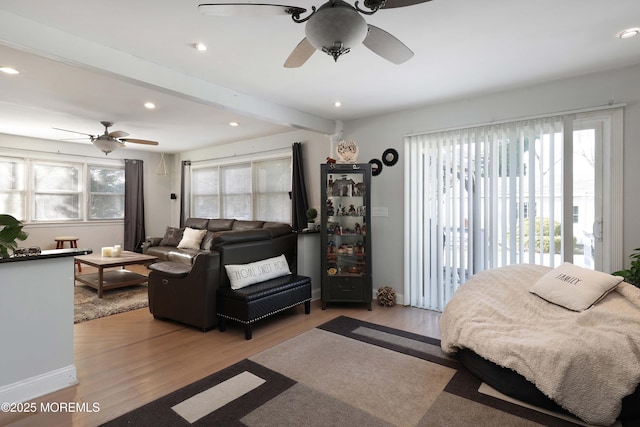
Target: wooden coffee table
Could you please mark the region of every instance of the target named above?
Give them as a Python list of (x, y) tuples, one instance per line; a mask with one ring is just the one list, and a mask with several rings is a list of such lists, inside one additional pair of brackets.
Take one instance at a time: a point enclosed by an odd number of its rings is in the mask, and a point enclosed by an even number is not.
[[(123, 267), (130, 265), (148, 265), (156, 261), (157, 257), (137, 253), (128, 251), (123, 251), (119, 257), (104, 257), (99, 254), (93, 254), (76, 256), (75, 260), (81, 263), (96, 267), (99, 273), (81, 274), (75, 274), (75, 280), (98, 290), (98, 298), (102, 298), (104, 290), (134, 285), (143, 283), (147, 281), (147, 277), (143, 275), (127, 270)], [(122, 269), (105, 271), (103, 270), (114, 267), (122, 267)]]

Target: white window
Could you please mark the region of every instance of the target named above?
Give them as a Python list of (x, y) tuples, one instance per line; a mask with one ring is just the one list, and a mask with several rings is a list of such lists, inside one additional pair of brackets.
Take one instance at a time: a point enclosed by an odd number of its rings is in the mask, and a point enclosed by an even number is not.
[(124, 220), (124, 190), (125, 186), (124, 167), (116, 165), (89, 165), (84, 163), (60, 162), (51, 162), (40, 159), (0, 157), (0, 213), (11, 215), (24, 222), (46, 222), (96, 220)]
[(218, 217), (220, 204), (219, 195), (219, 167), (212, 167), (210, 168), (194, 169), (192, 172), (192, 189), (193, 213), (195, 217), (206, 218), (213, 218)]
[(255, 217), (264, 220), (268, 221), (291, 222), (291, 201), (289, 196), (291, 189), (291, 158), (279, 158), (281, 159), (264, 160), (254, 164), (256, 184), (255, 187)]
[(252, 167), (251, 163), (246, 163), (221, 167), (221, 185), (222, 207), (222, 218), (231, 218), (248, 220), (252, 218)]
[(88, 167), (89, 173), (89, 220), (101, 220), (124, 219), (124, 203), (125, 181), (124, 169), (92, 165)]
[(11, 215), (19, 220), (24, 221), (26, 218), (25, 206), (26, 208), (25, 181), (25, 163), (23, 159), (9, 158), (0, 158), (0, 213)]
[(82, 200), (82, 165), (66, 164), (42, 163), (33, 162), (33, 211), (32, 218), (36, 221), (81, 220), (82, 216), (81, 204)]
[(192, 166), (191, 173), (191, 213), (194, 217), (217, 218), (227, 218), (286, 222), (291, 223), (291, 202), (289, 196), (291, 189), (291, 178), (292, 168), (290, 155), (269, 158), (255, 159), (229, 164), (209, 162), (201, 166)]

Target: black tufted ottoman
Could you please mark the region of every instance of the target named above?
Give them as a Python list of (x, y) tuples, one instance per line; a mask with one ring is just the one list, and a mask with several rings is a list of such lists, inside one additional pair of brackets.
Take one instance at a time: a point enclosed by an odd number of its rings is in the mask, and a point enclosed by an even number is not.
[(276, 278), (235, 290), (228, 287), (217, 289), (217, 315), (219, 319), (219, 331), (225, 331), (227, 319), (242, 322), (245, 326), (245, 338), (249, 341), (252, 337), (252, 324), (261, 319), (284, 310), (304, 303), (306, 315), (310, 313), (311, 290), (311, 278), (293, 274)]

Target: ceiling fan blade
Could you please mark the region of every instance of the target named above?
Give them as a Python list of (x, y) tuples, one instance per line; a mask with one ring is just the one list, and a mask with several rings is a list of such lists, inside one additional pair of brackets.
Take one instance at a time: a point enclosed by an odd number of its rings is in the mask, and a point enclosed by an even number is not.
[(158, 145), (159, 143), (155, 141), (146, 140), (140, 139), (135, 139), (121, 138), (120, 141), (125, 142), (136, 143), (140, 144), (153, 145)]
[(294, 49), (289, 56), (285, 62), (284, 65), (285, 68), (296, 68), (302, 66), (312, 55), (316, 50), (305, 37)]
[(379, 28), (372, 25), (368, 25), (368, 31), (363, 43), (369, 49), (380, 56), (395, 64), (401, 64), (413, 57), (414, 53), (405, 45), (395, 37), (389, 33)]
[(295, 13), (300, 14), (306, 12), (306, 9), (295, 6), (280, 5), (274, 4), (246, 3), (219, 3), (217, 4), (200, 4), (198, 7), (199, 12), (205, 15), (220, 16), (257, 16), (280, 15), (290, 15)]
[(70, 132), (78, 134), (86, 135), (92, 138), (96, 136), (89, 134), (81, 132), (70, 130), (59, 128), (53, 127), (53, 129), (58, 130), (64, 131), (66, 132)]
[[(385, 4), (380, 8), (382, 9), (386, 9), (402, 7), (410, 6), (431, 1), (432, 0), (386, 0)], [(367, 2), (365, 0), (365, 6)]]
[(120, 138), (128, 136), (129, 134), (123, 131), (121, 131), (117, 130), (119, 131), (114, 131), (109, 133), (108, 135), (111, 137), (116, 138)]

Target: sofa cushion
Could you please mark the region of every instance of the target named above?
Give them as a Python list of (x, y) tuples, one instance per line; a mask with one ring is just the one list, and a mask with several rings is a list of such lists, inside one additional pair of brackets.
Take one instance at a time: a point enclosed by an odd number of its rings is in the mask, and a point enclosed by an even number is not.
[(208, 230), (213, 232), (220, 231), (231, 230), (236, 219), (210, 219), (207, 226)]
[(199, 249), (202, 241), (207, 231), (206, 229), (195, 229), (187, 227), (185, 228), (183, 233), (183, 237), (180, 242), (177, 246), (177, 248), (182, 249)]
[(209, 231), (207, 231), (204, 237), (201, 242), (200, 249), (206, 251), (210, 251), (212, 247), (212, 243), (215, 235), (215, 232)]
[(183, 236), (183, 229), (167, 226), (164, 237), (162, 239), (159, 244), (161, 246), (171, 246), (176, 247), (180, 242)]
[(209, 219), (205, 218), (189, 218), (185, 220), (185, 227), (193, 228), (198, 229), (206, 229), (209, 221)]
[(145, 254), (156, 257), (160, 260), (168, 260), (170, 252), (176, 250), (176, 246), (149, 246), (146, 251)]
[(239, 220), (235, 220), (232, 227), (232, 230), (241, 230), (254, 229), (258, 229), (262, 228), (265, 222), (263, 221), (259, 221)]
[(271, 235), (268, 230), (262, 229), (257, 229), (253, 230), (250, 229), (246, 230), (237, 230), (217, 232), (214, 235), (212, 243), (212, 247), (215, 248), (222, 245), (256, 241), (269, 240), (271, 239)]
[(277, 237), (282, 235), (291, 234), (293, 230), (289, 224), (278, 222), (265, 222), (263, 228), (269, 230), (272, 237)]
[(224, 265), (231, 284), (231, 288), (235, 290), (254, 284), (266, 281), (275, 278), (291, 274), (285, 255), (280, 256), (258, 261), (247, 264), (231, 265)]

